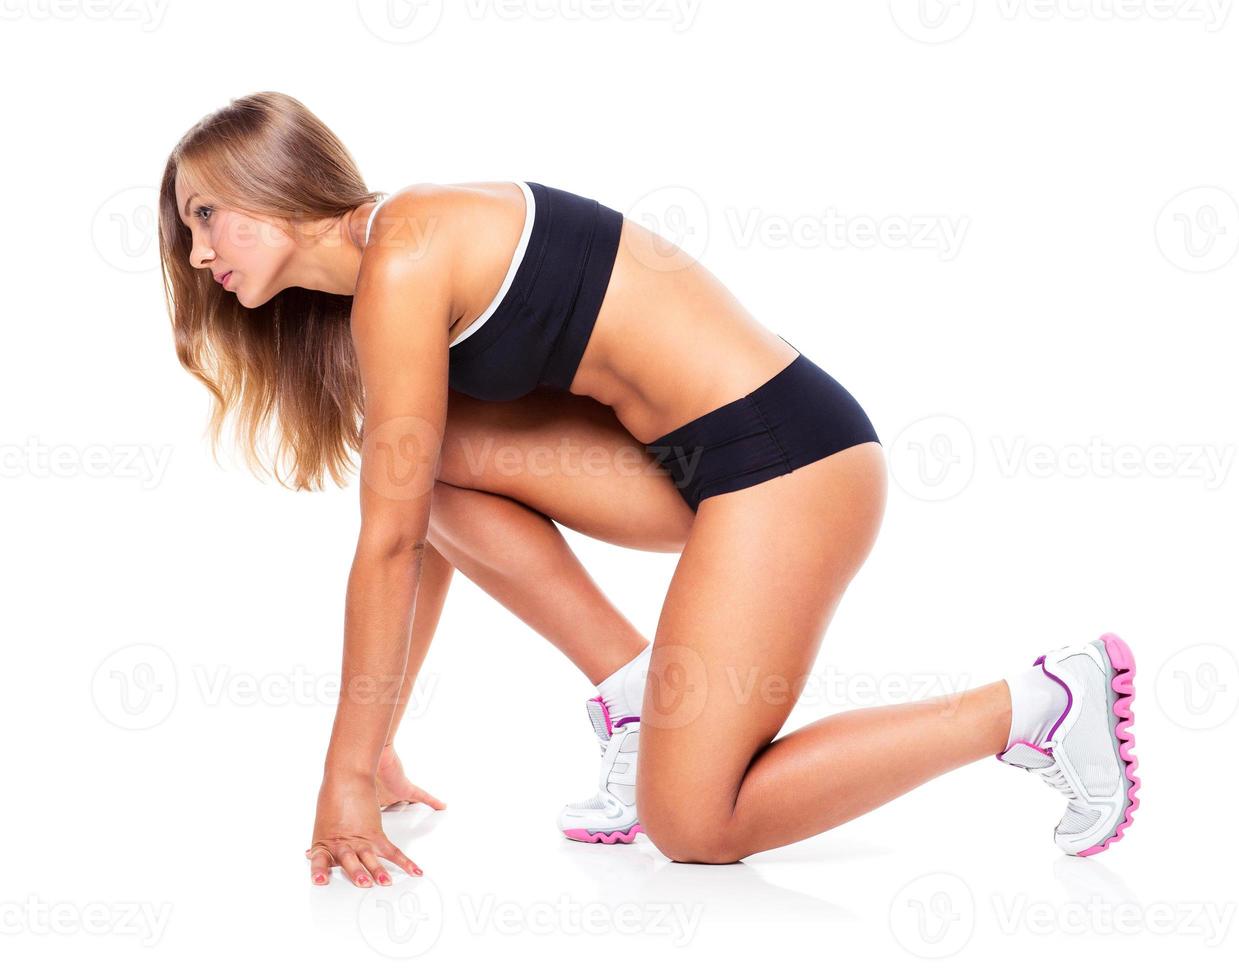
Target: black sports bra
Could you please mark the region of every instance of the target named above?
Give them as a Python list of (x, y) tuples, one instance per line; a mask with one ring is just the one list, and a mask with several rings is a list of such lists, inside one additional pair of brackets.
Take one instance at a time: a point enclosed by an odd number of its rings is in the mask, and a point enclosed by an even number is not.
[(503, 283), (487, 309), (449, 345), (449, 387), (481, 400), (504, 401), (522, 397), (541, 385), (567, 390), (571, 384), (593, 328), (609, 282), (619, 244), (623, 215), (595, 200), (535, 182), (515, 181), (524, 193), (527, 207), (523, 229)]

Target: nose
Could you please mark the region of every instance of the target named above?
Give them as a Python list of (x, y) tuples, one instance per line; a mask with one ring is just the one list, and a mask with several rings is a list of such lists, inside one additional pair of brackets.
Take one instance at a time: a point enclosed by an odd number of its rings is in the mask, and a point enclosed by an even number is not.
[(206, 268), (206, 263), (213, 259), (214, 253), (212, 249), (208, 246), (199, 246), (195, 244), (191, 246), (190, 259), (190, 263), (194, 268), (201, 269)]

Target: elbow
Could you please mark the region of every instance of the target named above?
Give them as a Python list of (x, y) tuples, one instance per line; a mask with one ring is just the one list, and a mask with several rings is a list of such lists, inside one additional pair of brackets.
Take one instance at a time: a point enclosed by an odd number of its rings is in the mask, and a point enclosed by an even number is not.
[(378, 560), (391, 561), (403, 560), (421, 565), (428, 543), (424, 534), (413, 531), (388, 531), (377, 533), (363, 531), (359, 540), (358, 553)]

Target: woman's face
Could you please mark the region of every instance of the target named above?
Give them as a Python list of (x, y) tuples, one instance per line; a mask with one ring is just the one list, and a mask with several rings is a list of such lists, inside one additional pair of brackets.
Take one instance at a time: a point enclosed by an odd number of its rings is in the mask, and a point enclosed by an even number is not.
[(235, 293), (241, 305), (248, 308), (259, 307), (285, 287), (280, 275), (296, 251), (295, 242), (281, 228), (243, 212), (224, 209), (205, 192), (199, 191), (178, 172), (175, 188), (178, 216), (191, 232), (190, 264), (197, 269), (209, 269), (221, 289)]

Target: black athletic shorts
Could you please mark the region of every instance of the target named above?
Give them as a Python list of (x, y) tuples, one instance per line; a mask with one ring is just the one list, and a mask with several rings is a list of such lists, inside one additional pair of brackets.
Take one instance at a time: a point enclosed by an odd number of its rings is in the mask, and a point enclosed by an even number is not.
[(865, 441), (881, 443), (870, 420), (856, 399), (835, 379), (797, 350), (797, 357), (781, 371), (751, 392), (643, 445), (672, 477), (678, 491), (694, 512), (707, 497), (753, 486)]

